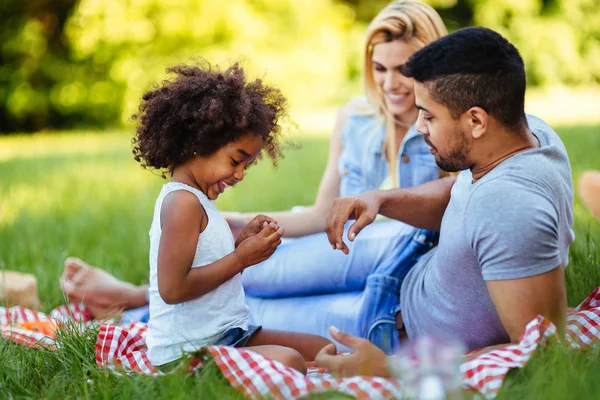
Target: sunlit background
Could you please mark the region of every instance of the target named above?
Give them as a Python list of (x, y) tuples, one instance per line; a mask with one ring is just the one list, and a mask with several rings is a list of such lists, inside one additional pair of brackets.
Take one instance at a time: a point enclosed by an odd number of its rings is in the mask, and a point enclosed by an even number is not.
[[(0, 0), (0, 268), (31, 273), (36, 277), (43, 312), (66, 302), (58, 284), (66, 256), (76, 256), (134, 284), (148, 283), (149, 230), (156, 197), (164, 180), (139, 166), (132, 157), (130, 140), (134, 129), (130, 119), (143, 92), (165, 77), (165, 67), (200, 57), (224, 67), (241, 60), (251, 77), (260, 77), (280, 88), (289, 100), (293, 124), (286, 130), (300, 149), (288, 150), (276, 169), (267, 161), (249, 169), (245, 180), (222, 195), (216, 203), (220, 210), (263, 211), (284, 210), (313, 203), (327, 159), (329, 139), (337, 109), (354, 96), (361, 95), (363, 34), (369, 21), (389, 2), (385, 0)], [(550, 122), (567, 145), (576, 189), (583, 170), (600, 168), (600, 0), (425, 0), (438, 10), (450, 31), (479, 24), (499, 31), (516, 45), (525, 60), (528, 80), (526, 110)], [(95, 398), (118, 392), (124, 398), (232, 398), (225, 390), (233, 390), (217, 378), (160, 380), (142, 377), (117, 378), (95, 367), (94, 336), (82, 342), (69, 338), (61, 352), (38, 352), (0, 340), (0, 398)], [(563, 353), (559, 346), (510, 382), (502, 398), (597, 398), (598, 391), (599, 351)], [(600, 284), (600, 224), (580, 201), (576, 191), (574, 212), (576, 239), (570, 249), (570, 263), (565, 275), (569, 304), (575, 306)], [(212, 386), (215, 396), (205, 395)]]
[[(287, 151), (277, 170), (265, 161), (250, 169), (245, 182), (223, 194), (216, 203), (223, 210), (252, 211), (284, 210), (313, 202), (327, 158), (328, 140), (337, 108), (361, 93), (363, 34), (368, 23), (388, 1), (340, 0), (1, 0), (0, 5), (0, 133), (0, 185), (0, 268), (35, 273), (46, 308), (64, 302), (57, 283), (66, 256), (75, 255), (135, 283), (147, 281), (148, 234), (155, 198), (164, 180), (140, 167), (132, 158), (130, 141), (133, 129), (130, 119), (143, 92), (166, 76), (164, 68), (200, 57), (224, 67), (241, 60), (252, 77), (260, 77), (281, 88), (290, 101), (290, 110), (296, 125), (286, 130), (301, 149)], [(500, 31), (522, 51), (528, 74), (527, 110), (551, 122), (566, 143), (572, 163), (575, 185), (584, 169), (600, 169), (600, 12), (599, 0), (431, 0), (451, 31), (469, 25), (483, 25)], [(578, 237), (573, 258), (592, 262), (587, 237), (600, 235), (598, 224), (577, 198), (575, 210)], [(586, 295), (595, 278), (578, 289), (571, 285), (572, 302)]]
[[(150, 87), (151, 82), (163, 78), (165, 67), (200, 57), (225, 66), (241, 60), (253, 74), (281, 87), (289, 100), (301, 132), (328, 128), (334, 109), (361, 92), (361, 73), (363, 33), (369, 20), (389, 2), (379, 0), (30, 0), (1, 0), (0, 8), (0, 133), (82, 128), (126, 127), (143, 91)], [(528, 110), (562, 120), (600, 120), (600, 1), (593, 0), (428, 0), (442, 16), (450, 30), (473, 25), (485, 26), (501, 32), (519, 48), (526, 63), (529, 85)]]

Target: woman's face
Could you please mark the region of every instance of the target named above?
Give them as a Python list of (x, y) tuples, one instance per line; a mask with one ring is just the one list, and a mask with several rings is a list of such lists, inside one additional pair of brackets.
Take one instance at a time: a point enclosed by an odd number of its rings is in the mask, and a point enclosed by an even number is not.
[(401, 67), (415, 51), (413, 47), (405, 42), (398, 40), (381, 43), (374, 46), (372, 56), (373, 73), (374, 81), (381, 92), (383, 96), (387, 110), (391, 113), (398, 119), (405, 122), (413, 123), (418, 114), (415, 105), (414, 83), (412, 78), (406, 78), (400, 71)]

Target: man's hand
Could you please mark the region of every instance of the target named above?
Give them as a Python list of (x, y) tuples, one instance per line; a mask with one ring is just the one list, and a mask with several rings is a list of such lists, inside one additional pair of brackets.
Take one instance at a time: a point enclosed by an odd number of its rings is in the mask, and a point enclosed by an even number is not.
[(330, 334), (335, 340), (344, 345), (353, 349), (355, 351), (348, 355), (337, 355), (337, 350), (335, 344), (330, 344), (324, 347), (316, 356), (316, 364), (320, 367), (328, 368), (331, 374), (336, 377), (369, 376), (389, 377), (390, 375), (387, 365), (387, 357), (385, 353), (367, 340), (349, 335), (340, 331), (332, 325), (329, 329)]
[(331, 244), (334, 249), (342, 250), (346, 255), (350, 252), (343, 240), (343, 233), (345, 222), (352, 219), (356, 220), (349, 229), (348, 234), (348, 240), (353, 241), (357, 234), (366, 226), (373, 222), (378, 214), (381, 202), (378, 196), (378, 191), (366, 192), (356, 196), (339, 198), (334, 200), (329, 212), (326, 223), (325, 231)]
[[(277, 225), (277, 221), (265, 215), (258, 215), (247, 224), (241, 231), (237, 237), (235, 244), (236, 248), (246, 239), (257, 234), (262, 230), (266, 223), (267, 224), (273, 223), (273, 224)], [(232, 227), (232, 221), (228, 220), (230, 227)]]

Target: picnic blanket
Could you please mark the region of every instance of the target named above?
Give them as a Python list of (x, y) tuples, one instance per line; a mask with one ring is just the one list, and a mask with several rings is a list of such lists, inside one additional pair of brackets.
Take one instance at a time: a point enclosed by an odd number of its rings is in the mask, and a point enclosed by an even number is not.
[[(358, 377), (335, 379), (324, 369), (320, 369), (311, 363), (307, 377), (277, 362), (267, 359), (247, 349), (213, 346), (207, 346), (199, 351), (197, 359), (190, 365), (190, 369), (197, 369), (212, 358), (231, 386), (251, 400), (269, 396), (274, 399), (296, 399), (311, 393), (334, 390), (362, 399), (401, 398), (401, 388), (398, 380), (373, 377)], [(99, 329), (96, 345), (96, 361), (98, 366), (123, 373), (136, 373), (157, 376), (162, 374), (147, 360), (145, 339), (147, 324), (133, 323), (124, 326), (94, 321), (82, 306), (72, 304), (59, 307), (47, 315), (20, 307), (0, 308), (0, 324), (4, 338), (29, 347), (55, 349), (60, 343), (56, 338), (56, 332), (64, 323), (84, 329), (93, 324)], [(523, 367), (538, 347), (545, 343), (548, 338), (556, 336), (556, 327), (548, 320), (539, 315), (528, 324), (519, 342), (484, 354), (462, 364), (460, 370), (465, 387), (473, 388), (488, 398), (494, 398), (498, 393), (509, 370)], [(600, 341), (600, 286), (580, 305), (567, 316), (566, 339), (572, 348), (580, 348)]]

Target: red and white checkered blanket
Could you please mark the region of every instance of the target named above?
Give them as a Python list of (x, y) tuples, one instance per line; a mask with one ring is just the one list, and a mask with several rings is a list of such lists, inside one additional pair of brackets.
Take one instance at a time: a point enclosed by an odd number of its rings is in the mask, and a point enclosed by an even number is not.
[[(310, 393), (335, 390), (361, 399), (400, 398), (401, 388), (396, 380), (370, 377), (359, 377), (335, 379), (324, 370), (311, 365), (307, 377), (277, 362), (265, 358), (249, 350), (216, 346), (209, 346), (198, 352), (198, 360), (191, 364), (192, 369), (201, 367), (202, 363), (212, 358), (230, 384), (241, 393), (252, 400), (269, 396), (275, 399), (296, 399)], [(74, 325), (84, 329), (92, 323), (100, 326), (96, 346), (96, 360), (99, 367), (122, 371), (151, 375), (162, 374), (147, 360), (145, 338), (147, 325), (139, 323), (122, 326), (95, 323), (81, 306), (74, 305), (57, 307), (49, 316), (19, 307), (0, 308), (0, 323), (3, 337), (26, 346), (36, 348), (43, 347), (54, 348), (60, 344), (51, 328), (69, 321), (76, 321)], [(488, 352), (462, 364), (460, 369), (465, 386), (473, 388), (489, 398), (495, 397), (499, 391), (506, 375), (510, 369), (523, 367), (536, 349), (548, 338), (556, 335), (556, 329), (552, 323), (539, 315), (528, 324), (519, 343)], [(566, 339), (573, 348), (586, 346), (595, 341), (600, 341), (600, 286), (578, 307), (568, 315)], [(51, 320), (49, 332), (45, 324)]]

